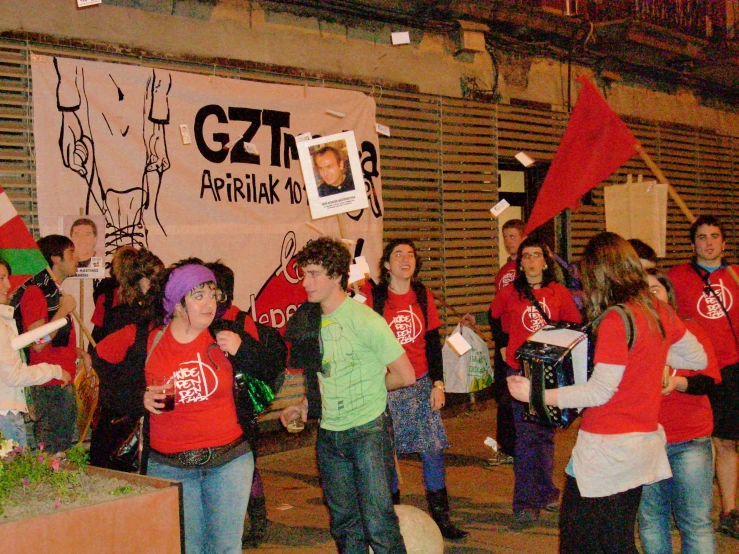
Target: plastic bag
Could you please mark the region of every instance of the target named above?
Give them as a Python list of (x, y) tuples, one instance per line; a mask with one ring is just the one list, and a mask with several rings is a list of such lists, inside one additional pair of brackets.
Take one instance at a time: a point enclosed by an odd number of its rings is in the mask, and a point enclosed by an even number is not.
[(467, 393), (480, 391), (490, 386), (493, 382), (493, 374), (490, 361), (490, 353), (486, 342), (467, 326), (456, 325), (454, 333), (459, 332), (472, 348), (460, 357), (446, 342), (442, 349), (445, 388), (447, 392), (456, 393)]

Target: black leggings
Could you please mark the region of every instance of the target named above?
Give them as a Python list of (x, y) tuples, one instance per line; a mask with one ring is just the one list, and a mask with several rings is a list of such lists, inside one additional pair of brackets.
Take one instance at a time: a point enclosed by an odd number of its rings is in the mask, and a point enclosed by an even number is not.
[(560, 554), (638, 554), (635, 542), (635, 523), (642, 492), (642, 486), (613, 495), (597, 498), (583, 498), (580, 494), (576, 480), (568, 474), (565, 486), (559, 522), (560, 534)]

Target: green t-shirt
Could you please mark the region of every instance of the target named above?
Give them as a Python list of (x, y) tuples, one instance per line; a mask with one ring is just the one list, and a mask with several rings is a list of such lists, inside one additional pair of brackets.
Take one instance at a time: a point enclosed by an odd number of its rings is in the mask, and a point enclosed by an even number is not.
[(382, 317), (367, 306), (347, 297), (335, 311), (328, 315), (322, 315), (321, 336), (323, 356), (322, 360), (323, 372), (318, 375), (322, 401), (322, 411), (321, 428), (333, 431), (342, 431), (362, 425), (379, 417), (386, 409), (387, 393), (385, 385), (386, 366), (401, 356), (405, 352)]

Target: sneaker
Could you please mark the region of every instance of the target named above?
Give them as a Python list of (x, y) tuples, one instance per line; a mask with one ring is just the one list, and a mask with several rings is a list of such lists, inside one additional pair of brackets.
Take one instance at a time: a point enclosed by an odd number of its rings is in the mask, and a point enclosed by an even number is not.
[(558, 500), (554, 500), (546, 505), (544, 509), (548, 512), (557, 513), (560, 511), (560, 501)]
[(510, 456), (502, 452), (496, 452), (493, 458), (487, 458), (487, 465), (491, 467), (496, 467), (500, 465), (506, 465), (513, 464), (514, 460), (513, 456)]
[(539, 520), (539, 514), (532, 510), (524, 509), (514, 515), (514, 522), (509, 526), (509, 530), (514, 531), (520, 531), (531, 527)]
[(728, 513), (721, 513), (717, 530), (734, 538), (739, 539), (739, 512), (735, 509)]

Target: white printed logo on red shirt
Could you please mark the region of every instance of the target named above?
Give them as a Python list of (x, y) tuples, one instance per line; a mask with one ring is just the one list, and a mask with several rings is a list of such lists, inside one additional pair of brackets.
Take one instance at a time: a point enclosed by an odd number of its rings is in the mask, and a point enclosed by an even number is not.
[(175, 372), (176, 380), (176, 386), (179, 403), (188, 403), (205, 401), (218, 389), (218, 378), (214, 368), (203, 362), (198, 352), (197, 359), (192, 361), (182, 362), (179, 369)]
[(499, 288), (501, 289), (511, 284), (514, 280), (516, 272), (515, 269), (505, 273), (500, 280)]
[(697, 312), (703, 317), (707, 319), (719, 319), (725, 317), (724, 311), (716, 296), (717, 294), (727, 311), (731, 310), (733, 303), (733, 298), (729, 289), (724, 286), (722, 278), (718, 282), (711, 285), (712, 289), (716, 294), (704, 292), (699, 298), (697, 304)]
[(420, 317), (414, 313), (410, 305), (408, 310), (399, 310), (390, 323), (390, 327), (393, 331), (398, 341), (402, 345), (411, 343), (421, 334), (422, 328), (422, 323)]
[[(528, 306), (521, 316), (521, 322), (525, 329), (532, 333), (544, 327), (546, 324), (544, 317), (540, 314), (537, 308), (533, 306)], [(546, 299), (542, 299), (539, 303), (542, 308), (546, 313), (549, 318), (551, 318), (551, 312), (546, 303)]]

